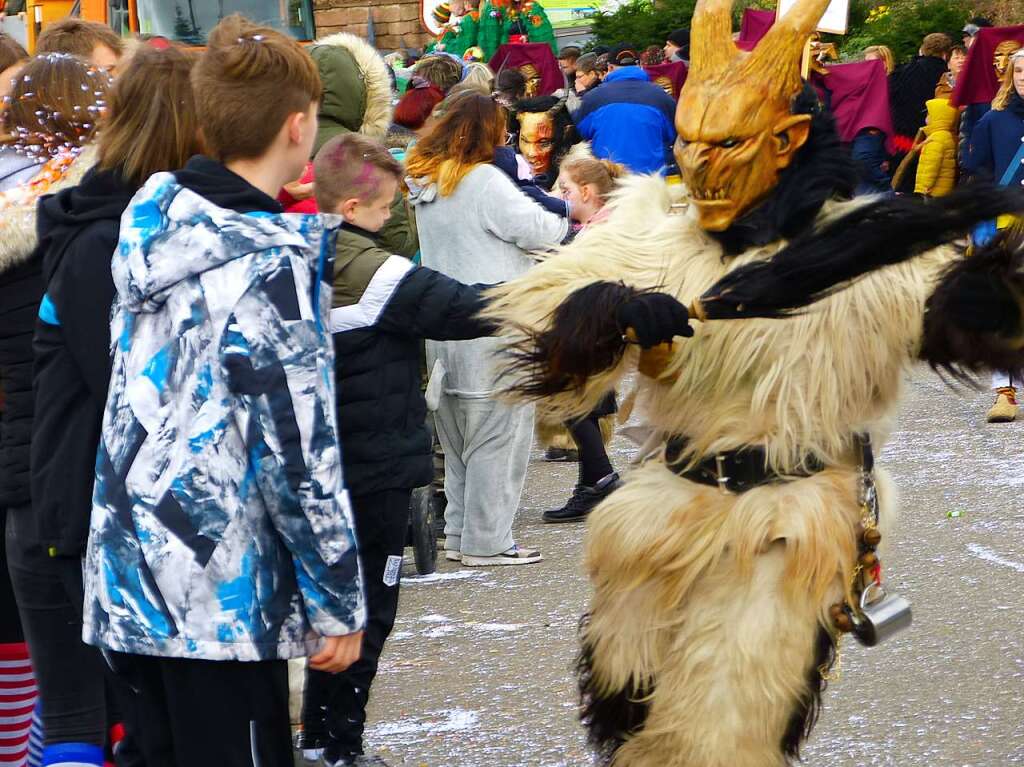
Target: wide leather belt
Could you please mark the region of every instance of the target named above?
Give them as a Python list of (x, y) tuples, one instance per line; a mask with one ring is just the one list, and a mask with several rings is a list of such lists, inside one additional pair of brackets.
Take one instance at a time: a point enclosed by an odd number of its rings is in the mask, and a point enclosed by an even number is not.
[[(757, 446), (749, 446), (705, 457), (695, 464), (684, 463), (679, 460), (689, 441), (685, 436), (673, 436), (666, 444), (666, 464), (669, 469), (683, 478), (706, 485), (718, 487), (724, 492), (742, 493), (763, 485), (784, 482), (813, 475), (825, 469), (825, 464), (814, 456), (807, 455), (799, 467), (781, 475), (769, 467), (765, 450)], [(856, 435), (855, 439), (862, 469), (870, 473), (873, 467), (873, 457), (870, 440), (867, 436)]]

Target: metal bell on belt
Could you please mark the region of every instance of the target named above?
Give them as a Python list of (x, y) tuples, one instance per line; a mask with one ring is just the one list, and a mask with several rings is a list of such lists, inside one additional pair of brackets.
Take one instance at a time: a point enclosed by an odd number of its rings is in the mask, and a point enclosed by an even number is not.
[(911, 625), (912, 621), (912, 613), (909, 601), (897, 595), (887, 593), (881, 584), (870, 583), (861, 594), (859, 615), (854, 616), (853, 632), (862, 645), (872, 647)]

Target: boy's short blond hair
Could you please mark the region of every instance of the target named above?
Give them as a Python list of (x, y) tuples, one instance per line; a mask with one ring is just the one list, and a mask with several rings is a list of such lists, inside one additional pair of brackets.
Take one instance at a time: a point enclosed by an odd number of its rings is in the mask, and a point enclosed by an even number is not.
[(111, 27), (103, 23), (76, 18), (65, 18), (47, 25), (38, 36), (36, 54), (53, 53), (63, 53), (73, 55), (86, 61), (90, 60), (97, 45), (104, 45), (120, 57), (124, 51), (124, 42)]
[(445, 94), (461, 80), (463, 75), (463, 68), (461, 62), (446, 54), (434, 53), (421, 58), (413, 69), (413, 74), (420, 76), (437, 87)]
[(371, 202), (381, 195), (381, 182), (389, 177), (399, 181), (404, 173), (402, 167), (381, 143), (358, 133), (347, 133), (333, 138), (326, 143), (317, 154), (314, 163), (314, 189), (319, 211), (326, 213), (336, 212), (339, 205), (347, 199), (357, 199), (363, 202)]
[(252, 159), (260, 157), (267, 151), (290, 115), (307, 112), (321, 97), (322, 88), (317, 66), (305, 49), (294, 39), (271, 28), (257, 25), (237, 14), (224, 18), (210, 33), (207, 47), (193, 70), (192, 81), (198, 117), (208, 153), (223, 164), (236, 159)]

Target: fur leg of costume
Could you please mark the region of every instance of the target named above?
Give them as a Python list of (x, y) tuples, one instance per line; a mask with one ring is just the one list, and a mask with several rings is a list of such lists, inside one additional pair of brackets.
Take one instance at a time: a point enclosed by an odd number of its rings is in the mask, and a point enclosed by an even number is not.
[[(681, 480), (655, 461), (632, 473), (629, 483), (592, 513), (585, 560), (595, 586), (592, 613), (582, 627), (584, 712), (596, 746), (611, 764), (638, 767), (767, 767), (785, 764), (786, 754), (793, 754), (816, 713), (821, 684), (818, 667), (831, 663), (831, 634), (826, 630), (828, 605), (842, 597), (856, 554), (854, 530), (860, 518), (853, 471), (829, 471), (784, 487), (767, 487), (735, 497)], [(837, 495), (848, 500), (836, 506)]]
[[(542, 448), (570, 449), (575, 450), (577, 446), (568, 430), (562, 422), (554, 422), (538, 417), (536, 424), (536, 437)], [(617, 420), (615, 415), (602, 416), (598, 421), (604, 443), (606, 448), (614, 435)]]

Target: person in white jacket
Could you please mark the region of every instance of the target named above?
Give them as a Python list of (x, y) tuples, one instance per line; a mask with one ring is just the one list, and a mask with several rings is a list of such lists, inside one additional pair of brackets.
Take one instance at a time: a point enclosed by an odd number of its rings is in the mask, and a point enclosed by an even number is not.
[[(568, 233), (568, 220), (549, 212), (526, 196), (503, 172), (491, 164), (495, 149), (506, 142), (506, 111), (488, 96), (466, 93), (439, 107), (440, 120), (432, 132), (410, 150), (407, 166), (420, 241), (423, 264), (466, 283), (499, 283), (522, 275), (533, 263), (528, 251), (556, 246)], [(469, 566), (525, 564), (540, 561), (540, 551), (514, 544), (512, 524), (521, 495), (532, 442), (533, 407), (498, 402), (494, 355), (501, 345), (495, 338), (468, 341), (427, 343), (428, 363), (436, 373), (443, 371), (444, 379), (435, 422), (445, 457), (445, 486), (448, 503), (445, 515), (446, 557)]]

